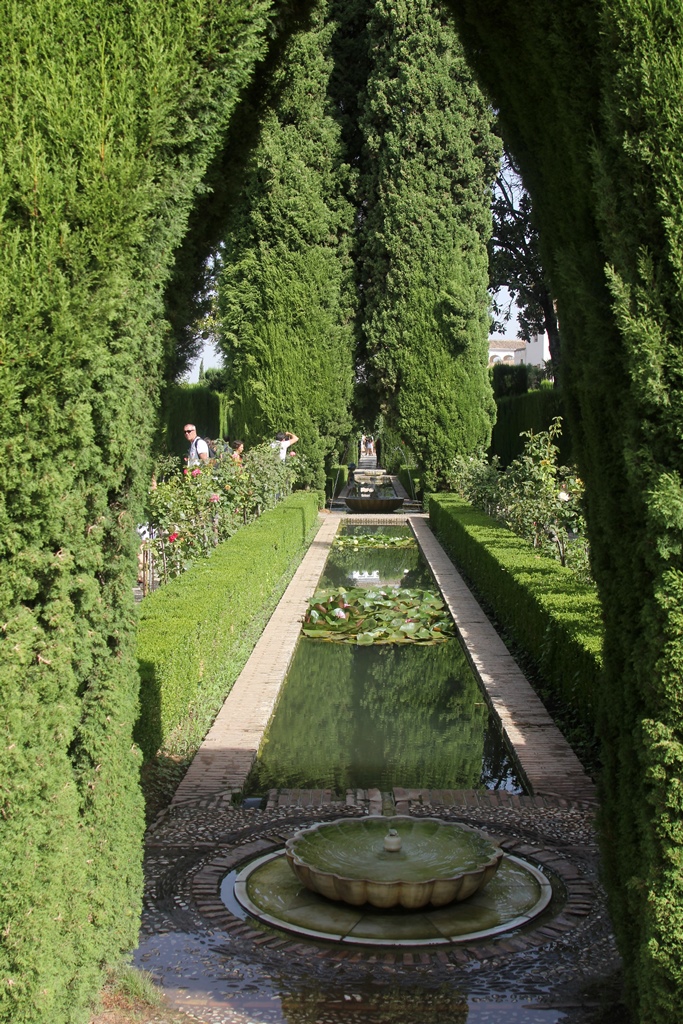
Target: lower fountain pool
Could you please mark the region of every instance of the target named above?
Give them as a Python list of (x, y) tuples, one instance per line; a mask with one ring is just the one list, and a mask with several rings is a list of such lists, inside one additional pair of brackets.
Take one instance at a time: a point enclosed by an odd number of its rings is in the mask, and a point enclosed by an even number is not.
[(244, 912), (269, 926), (309, 938), (363, 946), (429, 946), (468, 942), (510, 931), (524, 926), (539, 916), (550, 904), (553, 894), (552, 884), (541, 871), (518, 857), (505, 855), (494, 877), (487, 886), (465, 901), (438, 908), (428, 906), (414, 912), (398, 907), (383, 911), (369, 905), (355, 907), (331, 901), (305, 888), (291, 871), (283, 850), (254, 860), (236, 876), (233, 872), (224, 879), (221, 892), (224, 903), (233, 911), (235, 899)]

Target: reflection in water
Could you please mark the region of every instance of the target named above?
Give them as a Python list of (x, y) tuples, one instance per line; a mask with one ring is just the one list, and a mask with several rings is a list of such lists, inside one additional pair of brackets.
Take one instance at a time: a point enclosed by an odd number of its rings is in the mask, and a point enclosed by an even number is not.
[(135, 965), (148, 970), (162, 986), (171, 1005), (191, 1014), (193, 1019), (212, 1024), (558, 1024), (566, 1018), (564, 1013), (531, 1005), (536, 998), (522, 991), (486, 998), (471, 995), (469, 979), (462, 975), (445, 984), (430, 986), (424, 975), (419, 983), (400, 985), (401, 954), (386, 969), (397, 974), (395, 980), (388, 975), (386, 983), (376, 980), (328, 979), (324, 985), (313, 981), (297, 984), (286, 969), (279, 972), (253, 958), (249, 963), (240, 956), (238, 947), (231, 948), (209, 936), (176, 932), (144, 937), (135, 955)]
[(358, 647), (305, 639), (300, 640), (284, 691), (245, 792), (259, 795), (271, 788), (329, 788), (342, 794), (346, 789), (378, 787), (386, 791), (396, 786), (439, 789), (468, 789), (498, 785), (521, 791), (510, 760), (459, 644), (454, 640), (434, 646), (382, 646)]
[(431, 990), (386, 986), (378, 987), (348, 985), (337, 991), (314, 989), (295, 991), (281, 996), (283, 1015), (288, 1024), (361, 1024), (425, 1024), (465, 1024), (468, 1020), (468, 999), (459, 991), (446, 986)]

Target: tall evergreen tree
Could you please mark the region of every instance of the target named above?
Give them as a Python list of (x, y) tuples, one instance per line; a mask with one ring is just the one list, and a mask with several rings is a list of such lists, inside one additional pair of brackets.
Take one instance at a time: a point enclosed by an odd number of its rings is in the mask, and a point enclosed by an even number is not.
[(144, 822), (138, 782), (139, 755), (132, 743), (139, 681), (134, 652), (135, 616), (132, 597), (138, 540), (135, 529), (149, 477), (150, 449), (166, 334), (162, 294), (197, 193), (235, 105), (274, 32), (269, 0), (215, 5), (212, 0), (89, 0), (85, 5), (66, 0), (0, 0), (0, 429), (3, 471), (0, 489), (0, 651), (3, 715), (0, 749), (0, 1020), (14, 1024), (76, 1024), (87, 1019), (106, 964), (136, 943), (142, 890), (141, 845)]
[(455, 455), (488, 444), (495, 410), (487, 375), (488, 285), (486, 243), (490, 233), (491, 185), (498, 165), (499, 143), (491, 131), (492, 115), (470, 73), (455, 32), (431, 0), (375, 0), (369, 4), (368, 38), (371, 67), (360, 117), (364, 143), (358, 254), (364, 341), (359, 355), (360, 375), (366, 382), (366, 409), (376, 408), (422, 459), (427, 487), (435, 486)]
[(340, 131), (328, 93), (331, 70), (330, 41), (335, 25), (329, 21), (327, 0), (314, 5), (309, 29), (292, 39), (270, 84), (270, 101), (262, 116), (260, 137), (243, 174), (241, 192), (236, 201), (221, 256), (222, 267), (218, 279), (219, 338), (230, 383), (232, 429), (247, 441), (291, 429), (302, 439), (296, 449), (308, 460), (308, 482), (323, 484), (323, 460), (350, 431), (350, 407), (353, 383), (353, 270), (349, 254), (353, 209), (344, 193), (350, 173), (342, 158)]
[(603, 850), (612, 911), (636, 1019), (649, 1024), (679, 1024), (683, 986), (683, 575), (683, 345), (683, 159), (682, 154), (683, 6), (666, 0), (506, 0), (493, 4), (448, 0), (476, 68), (494, 97), (505, 136), (535, 205), (543, 261), (550, 271), (562, 325), (563, 387), (582, 476), (586, 482), (592, 559), (605, 619), (605, 675), (599, 698), (599, 730), (603, 751), (602, 820)]

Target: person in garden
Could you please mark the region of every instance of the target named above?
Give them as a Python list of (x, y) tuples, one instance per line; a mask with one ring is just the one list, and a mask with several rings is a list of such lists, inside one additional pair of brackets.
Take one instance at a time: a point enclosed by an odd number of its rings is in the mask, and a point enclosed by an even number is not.
[(275, 440), (271, 444), (271, 448), (279, 451), (279, 456), (282, 461), (285, 461), (288, 448), (292, 445), (296, 443), (299, 439), (296, 435), (290, 432), (278, 432), (275, 437)]
[(238, 464), (242, 465), (242, 456), (244, 448), (244, 442), (240, 440), (234, 440), (232, 444), (232, 449), (231, 458)]
[(198, 435), (195, 425), (191, 424), (186, 424), (184, 428), (184, 433), (186, 438), (190, 443), (187, 460), (189, 466), (193, 466), (197, 465), (201, 462), (206, 462), (209, 458), (209, 449), (205, 440)]

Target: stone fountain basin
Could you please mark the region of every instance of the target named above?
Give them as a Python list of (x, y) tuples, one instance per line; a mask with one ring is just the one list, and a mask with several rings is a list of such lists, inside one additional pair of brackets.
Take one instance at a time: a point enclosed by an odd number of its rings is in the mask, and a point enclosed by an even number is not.
[[(503, 850), (489, 838), (467, 826), (431, 818), (369, 816), (361, 819), (345, 819), (319, 824), (298, 832), (286, 842), (285, 851), (289, 863), (297, 878), (309, 889), (330, 899), (358, 906), (368, 903), (379, 908), (402, 907), (415, 910), (430, 904), (437, 907), (466, 899), (485, 886), (495, 874), (503, 856)], [(398, 853), (384, 850), (384, 838), (389, 828), (397, 829), (403, 845)]]
[(344, 499), (349, 509), (359, 513), (389, 513), (394, 511), (403, 506), (404, 499), (399, 497), (388, 498), (374, 497), (347, 497)]

